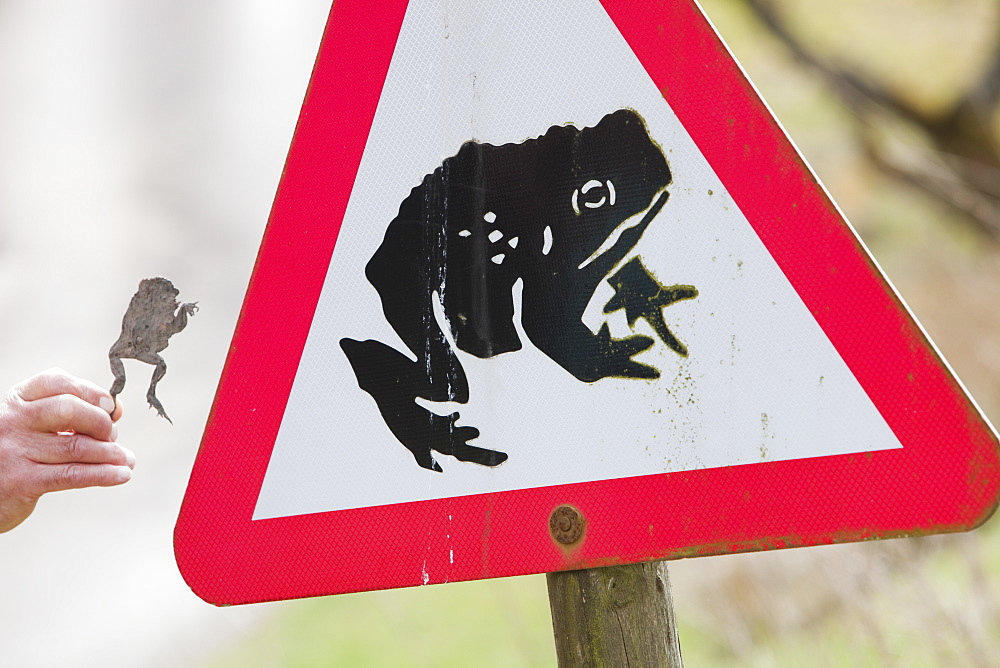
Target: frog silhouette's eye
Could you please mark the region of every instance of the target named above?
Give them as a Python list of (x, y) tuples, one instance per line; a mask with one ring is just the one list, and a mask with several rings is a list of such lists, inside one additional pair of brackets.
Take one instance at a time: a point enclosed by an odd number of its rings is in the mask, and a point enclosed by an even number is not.
[(616, 201), (616, 190), (612, 181), (608, 180), (603, 182), (593, 179), (585, 183), (582, 187), (575, 189), (572, 195), (571, 200), (572, 207), (576, 216), (581, 214), (580, 202), (581, 196), (584, 196), (583, 205), (585, 208), (594, 209), (600, 208), (606, 204), (613, 206)]

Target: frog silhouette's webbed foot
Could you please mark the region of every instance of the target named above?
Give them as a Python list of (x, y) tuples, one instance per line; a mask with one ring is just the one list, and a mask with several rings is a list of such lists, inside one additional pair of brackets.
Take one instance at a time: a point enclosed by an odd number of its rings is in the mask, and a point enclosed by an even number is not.
[(593, 378), (617, 377), (643, 379), (658, 379), (661, 373), (655, 368), (631, 359), (636, 355), (650, 348), (654, 342), (652, 338), (642, 335), (629, 336), (623, 339), (612, 339), (608, 325), (604, 323), (594, 338), (596, 354), (590, 356)]
[(460, 460), (487, 466), (497, 466), (508, 458), (506, 454), (470, 445), (467, 442), (476, 438), (481, 434), (477, 428), (469, 426), (456, 426), (456, 422), (461, 415), (457, 412), (447, 416), (441, 416), (426, 410), (413, 403), (415, 409), (410, 416), (396, 416), (401, 418), (398, 424), (406, 429), (406, 437), (402, 437), (388, 418), (387, 423), (397, 437), (413, 454), (417, 462), (422, 467), (439, 472), (443, 470), (431, 454), (432, 449)]
[(604, 307), (604, 313), (610, 313), (624, 308), (630, 328), (634, 325), (639, 318), (645, 319), (664, 343), (675, 352), (683, 357), (688, 357), (688, 350), (675, 336), (668, 327), (662, 313), (662, 309), (679, 301), (694, 299), (699, 295), (698, 290), (694, 286), (686, 285), (662, 286), (649, 272), (642, 263), (639, 257), (634, 257), (607, 281), (616, 290), (615, 294)]
[(416, 397), (424, 397), (434, 401), (459, 399), (462, 404), (467, 397), (436, 396), (425, 364), (413, 361), (389, 346), (374, 340), (361, 341), (345, 338), (339, 342), (354, 370), (360, 388), (373, 397), (386, 424), (394, 435), (413, 455), (419, 466), (439, 472), (443, 471), (431, 451), (452, 456), (459, 460), (492, 467), (502, 463), (508, 458), (505, 453), (472, 446), (467, 442), (480, 436), (479, 430), (470, 426), (455, 426), (460, 413), (443, 416), (427, 410), (416, 403)]

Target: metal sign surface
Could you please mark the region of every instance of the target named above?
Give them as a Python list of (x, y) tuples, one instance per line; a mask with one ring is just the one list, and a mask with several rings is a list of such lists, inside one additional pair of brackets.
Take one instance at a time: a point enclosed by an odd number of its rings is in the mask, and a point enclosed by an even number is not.
[(195, 593), (216, 604), (229, 604), (588, 567), (598, 565), (971, 528), (993, 512), (1000, 478), (996, 437), (927, 340), (691, 0), (464, 3), (338, 0), (331, 16), (175, 535), (178, 564)]

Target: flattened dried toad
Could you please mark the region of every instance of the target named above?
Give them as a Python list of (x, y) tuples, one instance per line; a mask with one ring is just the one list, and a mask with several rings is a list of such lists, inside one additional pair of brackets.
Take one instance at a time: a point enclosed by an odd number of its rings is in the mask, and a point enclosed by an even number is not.
[(123, 318), (121, 335), (109, 350), (109, 361), (115, 379), (110, 392), (114, 399), (123, 390), (126, 380), (122, 359), (134, 359), (156, 366), (146, 396), (149, 406), (156, 409), (159, 415), (172, 423), (155, 394), (156, 385), (166, 373), (166, 363), (159, 354), (167, 347), (169, 338), (186, 327), (188, 318), (198, 310), (197, 303), (179, 303), (176, 298), (180, 294), (168, 279), (158, 277), (141, 280), (138, 290), (133, 296)]

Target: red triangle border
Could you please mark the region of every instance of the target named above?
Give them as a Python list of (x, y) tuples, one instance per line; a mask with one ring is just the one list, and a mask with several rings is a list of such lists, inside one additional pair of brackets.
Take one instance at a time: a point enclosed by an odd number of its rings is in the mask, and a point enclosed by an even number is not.
[[(261, 248), (175, 531), (175, 553), (183, 577), (198, 595), (217, 606), (643, 561), (962, 530), (976, 526), (993, 514), (1000, 491), (1000, 460), (997, 437), (938, 356), (692, 0), (601, 0), (605, 9), (778, 264), (904, 447), (896, 450), (701, 470), (253, 521), (252, 516), (407, 7), (407, 0), (337, 0), (332, 10)], [(548, 536), (548, 515), (561, 503), (573, 504), (587, 517), (587, 536), (575, 550), (565, 550)], [(330, 412), (330, 431), (335, 433), (337, 417)]]

